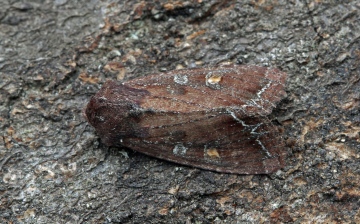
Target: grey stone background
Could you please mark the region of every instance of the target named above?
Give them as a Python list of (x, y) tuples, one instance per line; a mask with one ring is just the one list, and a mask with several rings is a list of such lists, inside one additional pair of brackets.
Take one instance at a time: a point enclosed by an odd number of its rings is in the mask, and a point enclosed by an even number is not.
[[(0, 223), (241, 223), (360, 223), (360, 112), (360, 1), (296, 1), (262, 1), (258, 0), (240, 1), (165, 1), (78, 1), (56, 0), (0, 1)], [(272, 115), (284, 128), (287, 156), (285, 168), (271, 175), (230, 175), (195, 169), (148, 157), (128, 149), (108, 148), (101, 143), (92, 127), (88, 125), (82, 115), (82, 110), (89, 99), (107, 79), (125, 80), (156, 72), (195, 66), (199, 67), (226, 62), (278, 67), (289, 74), (286, 90), (288, 94)]]

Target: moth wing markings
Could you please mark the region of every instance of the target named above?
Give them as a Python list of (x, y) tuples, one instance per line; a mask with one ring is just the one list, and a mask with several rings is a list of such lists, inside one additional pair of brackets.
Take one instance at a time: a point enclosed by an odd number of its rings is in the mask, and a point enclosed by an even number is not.
[(204, 156), (204, 148), (199, 146), (185, 147), (186, 154), (182, 156), (177, 155), (173, 153), (175, 145), (166, 145), (144, 142), (137, 139), (126, 146), (135, 150), (151, 156), (180, 164), (221, 172), (244, 174), (258, 174), (271, 173), (283, 167), (282, 158), (279, 156), (275, 156), (270, 158), (255, 156), (249, 153), (237, 156), (226, 157), (222, 155), (221, 149), (217, 149), (221, 157), (214, 159), (206, 159)]
[[(193, 110), (209, 110), (213, 108), (228, 107), (236, 108), (240, 109), (244, 105), (248, 104), (249, 100), (245, 101), (247, 99), (244, 97), (234, 97), (234, 92), (229, 94), (225, 94), (225, 92), (214, 92), (214, 94), (209, 94), (209, 90), (202, 88), (202, 89), (189, 86), (190, 87), (185, 87), (187, 90), (187, 94), (180, 96), (165, 97), (165, 94), (152, 94), (147, 97), (144, 97), (140, 105), (146, 108), (151, 108), (155, 110), (162, 111), (165, 107), (168, 111), (181, 112), (185, 112)], [(195, 96), (190, 98), (189, 95)]]
[[(178, 88), (183, 88), (184, 94), (177, 95), (175, 94), (168, 96), (169, 94), (167, 91), (167, 84), (160, 84), (162, 85), (150, 86), (146, 87), (151, 94), (143, 98), (141, 105), (145, 107), (155, 108), (157, 110), (161, 110), (165, 107), (169, 111), (175, 111), (184, 112), (193, 110), (197, 110), (206, 109), (208, 110), (221, 107), (230, 106), (240, 105), (245, 104), (239, 98), (235, 98), (224, 94), (217, 90), (213, 90), (208, 87), (204, 86), (191, 85), (183, 86), (179, 86)], [(170, 105), (170, 107), (163, 106), (165, 105), (163, 104)], [(178, 87), (170, 87), (172, 88), (176, 88)], [(164, 99), (166, 101), (161, 101)], [(173, 102), (173, 105), (170, 103)]]
[[(169, 85), (172, 88), (182, 88), (186, 91), (184, 95), (173, 95), (169, 100), (191, 103), (200, 102), (198, 106), (202, 105), (208, 108), (213, 108), (219, 106), (227, 106), (237, 108), (242, 107), (249, 113), (253, 115), (265, 115), (270, 113), (275, 106), (275, 103), (279, 101), (286, 94), (283, 89), (283, 83), (286, 77), (286, 74), (276, 69), (266, 68), (255, 66), (230, 66), (217, 68), (210, 70), (198, 70), (194, 69), (191, 74), (185, 70), (172, 71), (162, 76), (162, 82), (160, 82), (159, 77), (151, 78), (143, 77), (148, 82), (137, 82), (137, 85), (144, 85), (146, 89), (157, 88), (163, 88), (163, 92), (159, 91), (158, 97), (168, 94), (164, 91)], [(205, 85), (205, 78), (206, 74), (211, 72), (221, 74), (223, 78), (221, 82), (222, 90), (217, 90), (211, 89)], [(177, 85), (172, 81), (174, 74), (187, 75), (189, 82), (185, 85)], [(184, 105), (185, 110), (190, 110), (189, 106)], [(141, 88), (141, 86), (136, 86), (136, 88)]]
[[(255, 141), (259, 138), (244, 133), (235, 126), (231, 133), (222, 131), (220, 126), (216, 129), (223, 134), (216, 139), (222, 143), (218, 145), (211, 145), (206, 141), (191, 145), (186, 144), (186, 139), (183, 146), (187, 148), (186, 154), (179, 156), (173, 154), (173, 148), (180, 142), (176, 143), (166, 140), (160, 140), (155, 138), (137, 139), (128, 139), (124, 142), (125, 146), (152, 156), (179, 163), (186, 165), (223, 172), (238, 173), (243, 173), (250, 172), (249, 170), (254, 169), (259, 166), (261, 167), (265, 164), (268, 164), (268, 171), (260, 170), (257, 172), (262, 173), (267, 173), (271, 170), (280, 169), (279, 165), (273, 165), (276, 164), (281, 164), (280, 159), (278, 157), (276, 145), (276, 139), (263, 130), (263, 137), (267, 139), (272, 139), (272, 141), (265, 143), (272, 155), (270, 158), (264, 151), (259, 148), (259, 144)], [(214, 160), (209, 160), (204, 157), (204, 153), (205, 145), (209, 145), (210, 148), (214, 147), (218, 152), (220, 157)], [(213, 139), (215, 138), (207, 135), (210, 133), (203, 133), (202, 136)], [(196, 122), (202, 122), (202, 119), (194, 122), (196, 127)], [(185, 126), (193, 129), (190, 124)], [(195, 140), (191, 139), (192, 143)], [(274, 166), (272, 169), (270, 165)]]
[[(282, 99), (286, 95), (283, 84), (284, 84), (286, 78), (286, 74), (276, 69), (267, 68), (252, 66), (250, 71), (243, 71), (239, 69), (236, 75), (229, 74), (227, 78), (237, 80), (245, 74), (251, 74), (246, 81), (247, 87), (249, 90), (253, 89), (257, 92), (253, 92), (249, 91), (249, 93), (253, 93), (253, 95), (248, 97), (247, 102), (243, 106), (248, 112), (254, 115), (265, 115), (269, 114), (276, 105), (276, 103)], [(247, 107), (250, 109), (246, 109)], [(268, 75), (271, 74), (272, 76)]]

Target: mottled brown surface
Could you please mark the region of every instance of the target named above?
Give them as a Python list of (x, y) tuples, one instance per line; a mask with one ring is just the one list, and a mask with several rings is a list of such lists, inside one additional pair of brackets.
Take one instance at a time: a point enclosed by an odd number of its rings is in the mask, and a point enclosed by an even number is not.
[[(359, 1), (181, 1), (65, 1), (29, 1), (25, 2), (0, 0), (0, 136), (0, 223), (232, 223), (360, 223), (360, 144), (359, 140), (360, 124), (359, 106), (360, 102), (360, 24)], [(203, 67), (225, 62), (276, 67), (288, 74), (286, 89), (287, 96), (269, 116), (284, 128), (283, 136), (288, 144), (286, 166), (272, 175), (242, 175), (224, 174), (187, 167), (149, 157), (125, 148), (106, 147), (102, 144), (95, 131), (82, 117), (82, 110), (88, 101), (108, 79), (126, 81), (149, 74), (183, 68)]]
[(96, 130), (104, 143), (109, 146), (126, 147), (155, 157), (182, 164), (220, 172), (243, 174), (260, 174), (273, 173), (284, 166), (285, 145), (279, 130), (265, 115), (270, 114), (273, 108), (286, 94), (284, 90), (286, 74), (276, 69), (271, 69), (257, 66), (223, 65), (222, 66), (192, 69), (175, 70), (167, 73), (160, 73), (117, 84), (113, 81), (108, 81), (96, 95), (92, 97), (85, 111), (87, 119)]

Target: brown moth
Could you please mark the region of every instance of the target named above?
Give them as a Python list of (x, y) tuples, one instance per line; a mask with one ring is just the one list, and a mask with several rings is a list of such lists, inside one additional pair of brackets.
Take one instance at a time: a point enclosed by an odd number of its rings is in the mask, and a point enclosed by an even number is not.
[(284, 142), (277, 127), (266, 117), (281, 99), (287, 95), (284, 90), (287, 74), (276, 69), (249, 65), (224, 65), (215, 67), (176, 70), (164, 73), (155, 74), (121, 83), (107, 81), (96, 95), (92, 97), (85, 111), (88, 122), (94, 127), (104, 143), (109, 146), (124, 146), (151, 156), (181, 164), (220, 172), (242, 174), (265, 174), (274, 172), (284, 166)]

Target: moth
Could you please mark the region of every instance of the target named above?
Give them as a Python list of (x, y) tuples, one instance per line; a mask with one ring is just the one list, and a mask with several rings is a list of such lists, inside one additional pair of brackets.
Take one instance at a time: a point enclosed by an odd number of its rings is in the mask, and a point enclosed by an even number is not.
[(154, 74), (120, 83), (113, 81), (107, 81), (96, 95), (92, 97), (85, 110), (86, 117), (89, 123), (95, 128), (98, 135), (107, 146), (127, 147), (144, 154), (176, 163), (219, 172), (241, 174), (268, 174), (276, 171), (284, 166), (284, 143), (278, 127), (269, 120), (268, 116), (279, 101), (287, 95), (284, 89), (287, 74), (275, 68), (270, 68), (251, 65), (221, 65), (216, 67), (211, 67), (177, 70), (164, 73)]

